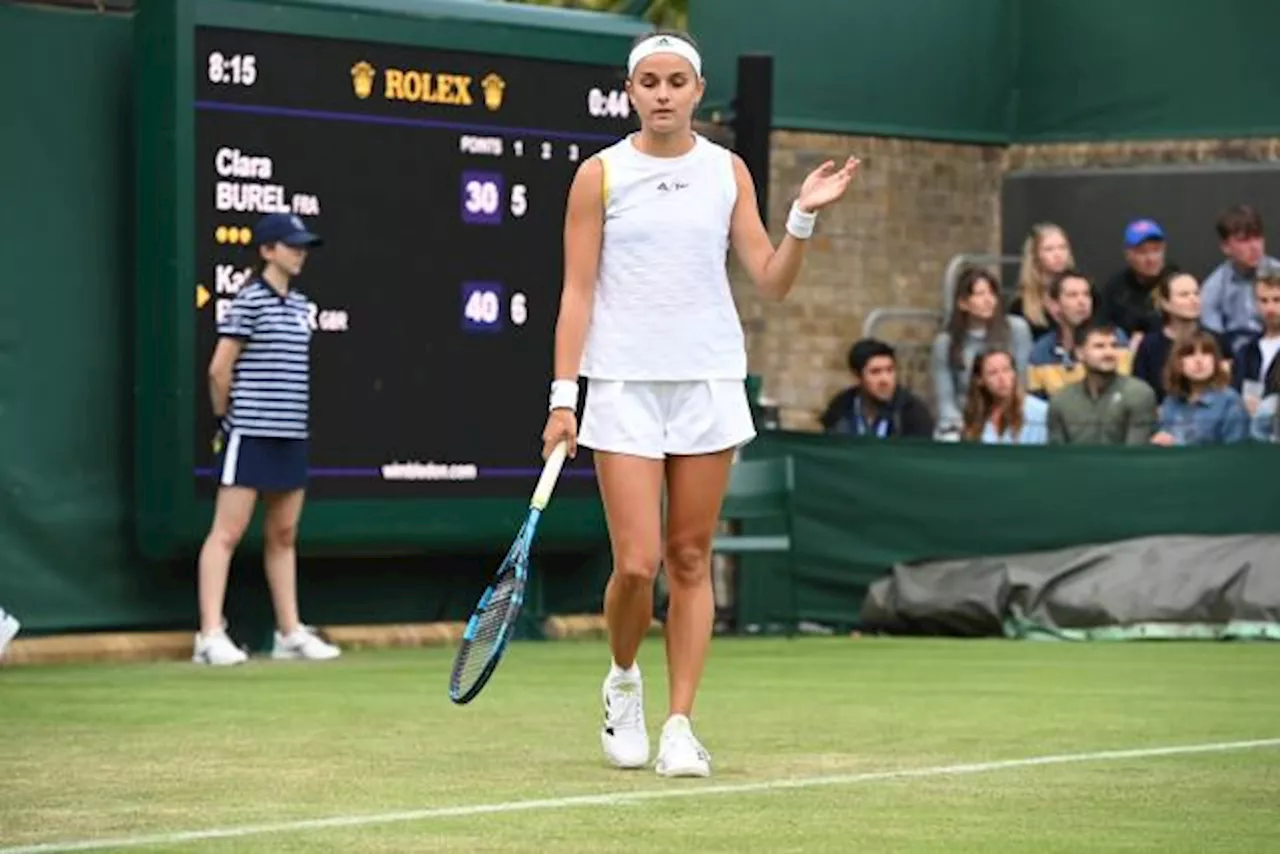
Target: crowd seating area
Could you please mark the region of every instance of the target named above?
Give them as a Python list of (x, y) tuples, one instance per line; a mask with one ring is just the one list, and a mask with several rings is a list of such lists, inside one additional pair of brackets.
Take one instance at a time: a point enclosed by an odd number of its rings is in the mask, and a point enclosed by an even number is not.
[[(1157, 220), (1135, 219), (1117, 237), (1124, 250), (1111, 276), (1098, 279), (1076, 267), (1069, 233), (1054, 223), (1039, 223), (1027, 233), (1020, 257), (957, 255), (946, 268), (940, 309), (880, 309), (870, 315), (848, 355), (850, 386), (833, 397), (819, 419), (825, 432), (869, 437), (1010, 444), (1205, 445), (1280, 441), (1280, 262), (1266, 254), (1264, 222), (1255, 208), (1243, 204), (1220, 212), (1214, 225), (1223, 260), (1210, 271), (1180, 269)], [(923, 323), (930, 329), (926, 336), (884, 334), (886, 329), (919, 329)], [(1014, 270), (1013, 281), (1001, 281), (1005, 267)]]

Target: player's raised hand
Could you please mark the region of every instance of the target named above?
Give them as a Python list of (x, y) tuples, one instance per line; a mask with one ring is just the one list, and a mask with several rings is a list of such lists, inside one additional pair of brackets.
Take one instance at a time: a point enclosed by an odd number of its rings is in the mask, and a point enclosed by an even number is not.
[(542, 436), (544, 445), (542, 454), (544, 461), (550, 456), (556, 445), (563, 441), (567, 443), (568, 458), (576, 457), (576, 441), (577, 425), (576, 416), (573, 410), (566, 408), (558, 408), (550, 411)]
[(833, 160), (825, 162), (807, 176), (802, 185), (797, 201), (800, 208), (807, 212), (817, 211), (842, 197), (856, 173), (861, 160), (851, 156), (846, 161), (844, 165), (837, 169)]

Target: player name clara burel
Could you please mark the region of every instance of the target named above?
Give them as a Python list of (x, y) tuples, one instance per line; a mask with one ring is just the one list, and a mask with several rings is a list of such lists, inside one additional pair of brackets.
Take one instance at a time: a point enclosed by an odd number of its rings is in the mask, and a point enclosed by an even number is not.
[(224, 146), (218, 148), (214, 155), (215, 172), (220, 178), (243, 179), (249, 180), (219, 180), (214, 184), (215, 209), (220, 212), (231, 211), (245, 213), (294, 213), (304, 216), (318, 216), (321, 211), (319, 198), (313, 194), (301, 193), (289, 194), (283, 184), (274, 183), (275, 171), (272, 159), (267, 155), (245, 153), (240, 148)]

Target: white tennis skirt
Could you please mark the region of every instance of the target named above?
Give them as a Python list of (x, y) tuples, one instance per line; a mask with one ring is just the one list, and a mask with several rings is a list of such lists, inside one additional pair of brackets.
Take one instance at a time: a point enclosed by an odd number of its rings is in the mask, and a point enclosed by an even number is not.
[(743, 380), (675, 381), (641, 381), (588, 379), (578, 443), (595, 451), (619, 453), (663, 460), (666, 456), (708, 454), (741, 447), (757, 436)]

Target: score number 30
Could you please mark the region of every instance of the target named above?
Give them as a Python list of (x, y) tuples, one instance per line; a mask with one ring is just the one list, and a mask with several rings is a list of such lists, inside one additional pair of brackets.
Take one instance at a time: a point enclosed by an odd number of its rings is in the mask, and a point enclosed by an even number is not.
[[(462, 288), (463, 320), (463, 329), (472, 332), (490, 332), (502, 330), (503, 325), (502, 303), (503, 299), (503, 285), (495, 282), (464, 282)], [(515, 291), (509, 299), (509, 317), (513, 326), (523, 326), (528, 318), (527, 299), (525, 294)]]
[[(463, 221), (471, 224), (490, 225), (500, 225), (503, 219), (502, 204), (505, 180), (501, 173), (468, 171), (463, 173), (461, 188), (461, 211)], [(512, 216), (517, 219), (526, 215), (529, 206), (527, 186), (518, 183), (511, 186), (509, 208)]]

